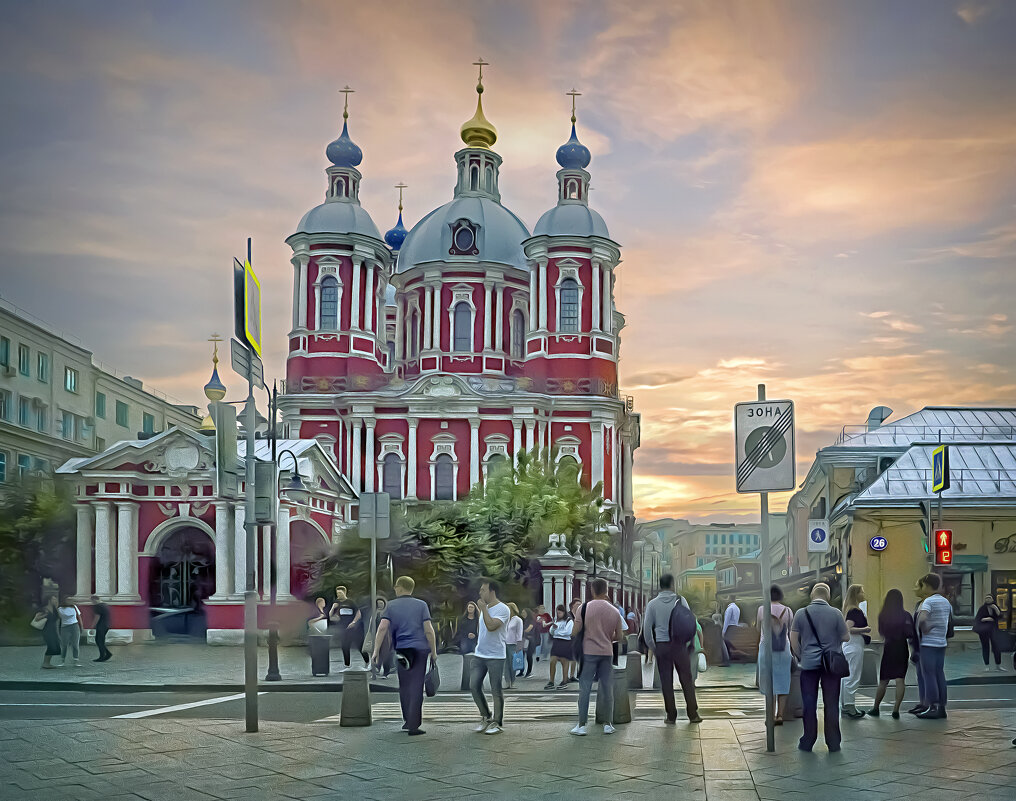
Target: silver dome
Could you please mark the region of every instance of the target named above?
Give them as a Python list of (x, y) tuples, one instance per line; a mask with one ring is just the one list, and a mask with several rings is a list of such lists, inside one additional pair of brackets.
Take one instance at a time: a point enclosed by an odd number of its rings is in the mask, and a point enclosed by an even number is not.
[(566, 203), (553, 207), (541, 216), (534, 229), (533, 236), (594, 236), (610, 239), (608, 229), (603, 219), (598, 213), (582, 203)]
[(380, 233), (370, 216), (359, 204), (347, 201), (328, 201), (308, 211), (300, 221), (295, 233), (316, 234), (323, 233), (346, 234), (358, 234), (371, 237), (383, 241)]

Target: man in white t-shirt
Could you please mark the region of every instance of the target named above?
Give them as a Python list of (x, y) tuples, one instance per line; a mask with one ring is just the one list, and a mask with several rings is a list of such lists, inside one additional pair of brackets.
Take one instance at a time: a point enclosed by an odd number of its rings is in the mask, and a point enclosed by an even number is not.
[(950, 617), (952, 613), (952, 604), (940, 594), (941, 578), (938, 574), (930, 573), (920, 579), (919, 583), (927, 596), (920, 606), (915, 623), (920, 641), (920, 660), (918, 666), (924, 676), (924, 687), (928, 708), (924, 711), (917, 713), (917, 717), (925, 719), (945, 718), (947, 697), (944, 663)]
[[(481, 716), (480, 724), (474, 729), (478, 732), (490, 735), (501, 733), (503, 726), (504, 700), (501, 681), (506, 657), (506, 634), (511, 612), (506, 604), (499, 601), (497, 595), (500, 588), (496, 581), (484, 579), (481, 584), (478, 599), (475, 603), (482, 617), (478, 626), (476, 645), (472, 658), (470, 681), (471, 692)], [(495, 707), (492, 713), (484, 693), (483, 682), (488, 674)]]

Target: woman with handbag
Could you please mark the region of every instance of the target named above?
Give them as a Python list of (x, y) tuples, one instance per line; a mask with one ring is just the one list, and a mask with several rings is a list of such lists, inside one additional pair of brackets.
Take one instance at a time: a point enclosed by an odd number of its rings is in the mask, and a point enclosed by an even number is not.
[(42, 632), (46, 649), (41, 667), (45, 669), (53, 669), (57, 666), (51, 664), (52, 657), (61, 654), (60, 638), (58, 633), (59, 619), (57, 601), (54, 596), (50, 596), (42, 609), (38, 611), (31, 622), (32, 627)]
[(793, 611), (782, 603), (784, 597), (781, 588), (773, 584), (770, 589), (771, 605), (771, 618), (768, 625), (763, 625), (764, 606), (760, 607), (757, 614), (757, 622), (760, 634), (760, 652), (768, 638), (772, 636), (772, 662), (771, 681), (760, 673), (759, 690), (766, 695), (771, 683), (777, 704), (774, 719), (774, 725), (783, 725), (787, 702), (790, 690), (792, 659), (789, 646), (789, 636), (793, 618)]
[(66, 665), (67, 656), (69, 651), (73, 659), (75, 667), (81, 667), (80, 657), (81, 616), (78, 607), (70, 602), (69, 596), (62, 596), (60, 605), (57, 609), (60, 623), (61, 664)]
[[(550, 626), (551, 644), (550, 673), (550, 681), (544, 686), (544, 690), (563, 689), (567, 686), (567, 674), (573, 657), (572, 633), (574, 622), (568, 616), (567, 608), (560, 603), (556, 608), (556, 621)], [(560, 663), (562, 673), (560, 685), (555, 686), (554, 681), (556, 669)]]
[(983, 660), (986, 672), (990, 671), (989, 658), (989, 649), (993, 654), (997, 671), (1004, 671), (1001, 661), (1001, 652), (998, 642), (998, 621), (1001, 616), (1001, 612), (992, 595), (985, 595), (984, 603), (977, 611), (973, 628), (980, 640)]

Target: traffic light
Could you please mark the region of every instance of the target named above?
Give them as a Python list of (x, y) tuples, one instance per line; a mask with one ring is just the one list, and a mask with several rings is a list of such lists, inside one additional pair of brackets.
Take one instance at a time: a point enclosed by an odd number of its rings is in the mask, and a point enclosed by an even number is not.
[(947, 529), (942, 529), (934, 531), (935, 559), (935, 565), (942, 566), (952, 565), (953, 560), (952, 531)]

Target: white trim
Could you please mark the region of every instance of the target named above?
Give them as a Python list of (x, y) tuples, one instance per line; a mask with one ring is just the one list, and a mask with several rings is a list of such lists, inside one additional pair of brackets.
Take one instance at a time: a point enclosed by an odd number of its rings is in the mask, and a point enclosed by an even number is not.
[(453, 484), (452, 489), (452, 501), (457, 500), (457, 481), (459, 466), (459, 459), (456, 452), (456, 437), (450, 433), (441, 433), (434, 436), (431, 440), (433, 447), (432, 453), (428, 461), (431, 481), (430, 494), (432, 500), (436, 500), (436, 466), (438, 456), (447, 455), (451, 457), (452, 461)]
[[(573, 266), (565, 260), (558, 263), (558, 279), (554, 287), (556, 301), (555, 316), (555, 333), (567, 336), (582, 333), (582, 319), (584, 287), (580, 279), (578, 266)], [(575, 280), (578, 295), (577, 308), (578, 313), (576, 330), (565, 332), (561, 330), (561, 289), (564, 282), (569, 279)]]
[[(139, 552), (138, 556), (151, 557), (157, 556), (159, 549), (167, 538), (179, 528), (193, 527), (207, 534), (214, 546), (215, 540), (215, 531), (207, 524), (198, 518), (188, 517), (174, 517), (164, 521), (156, 526), (149, 535), (145, 543), (144, 549)], [(218, 569), (218, 562), (215, 567)], [(238, 504), (237, 508), (241, 508)]]

